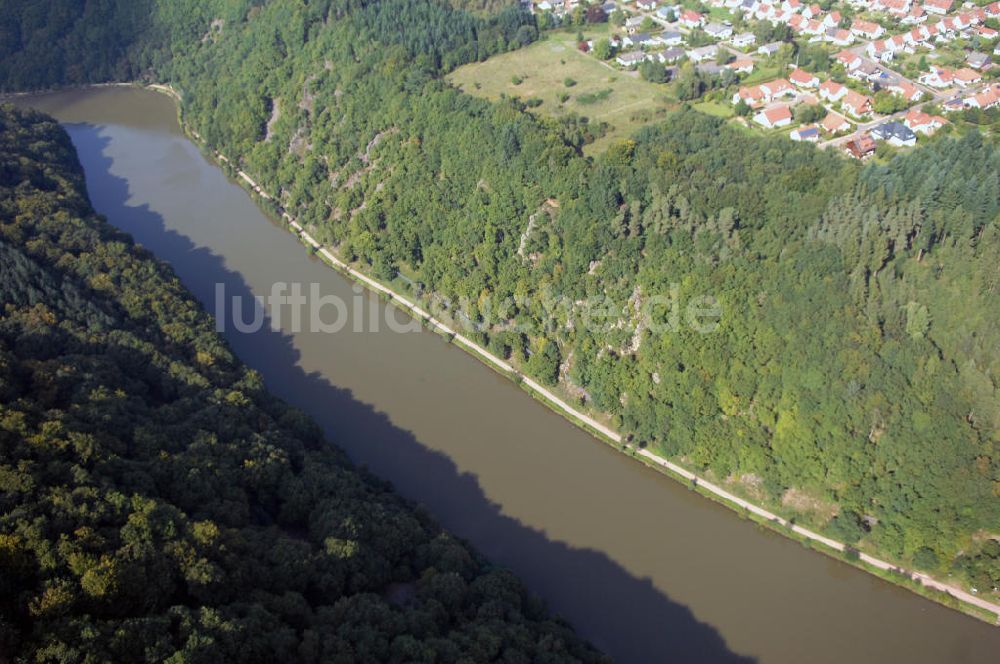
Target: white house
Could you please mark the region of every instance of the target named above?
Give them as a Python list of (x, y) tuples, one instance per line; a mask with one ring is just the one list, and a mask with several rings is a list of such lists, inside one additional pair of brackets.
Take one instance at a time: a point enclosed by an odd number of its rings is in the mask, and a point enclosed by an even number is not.
[(762, 111), (753, 116), (753, 120), (759, 124), (767, 128), (776, 128), (789, 125), (792, 121), (792, 115), (787, 105), (781, 104), (769, 108)]

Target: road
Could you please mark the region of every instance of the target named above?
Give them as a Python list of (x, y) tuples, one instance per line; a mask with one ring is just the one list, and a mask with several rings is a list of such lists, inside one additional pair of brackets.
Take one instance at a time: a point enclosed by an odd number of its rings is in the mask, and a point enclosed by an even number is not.
[[(513, 366), (436, 318), (412, 301), (347, 264), (313, 238), (286, 210), (280, 213), (293, 232), (306, 244), (314, 249), (338, 269), (407, 310), (416, 318), (423, 321), (431, 327), (449, 336), (468, 351), (517, 380), (535, 394), (544, 398), (550, 406), (619, 445), (628, 443), (622, 435), (599, 421), (575, 408), (533, 379), (522, 374)], [(677, 464), (646, 449), (632, 449), (638, 456), (691, 482), (733, 506), (746, 510), (770, 522), (776, 523), (809, 540), (820, 543), (836, 551), (843, 552), (848, 548), (845, 544), (796, 525), (762, 507), (740, 498)], [(996, 614), (995, 624), (1000, 624), (1000, 605), (920, 573), (905, 572), (925, 586), (945, 592), (965, 602)], [(881, 570), (902, 570), (896, 565), (862, 553), (859, 559)], [(266, 192), (245, 172), (236, 167), (236, 174), (253, 190), (266, 199), (275, 200)], [(219, 160), (229, 164), (235, 163), (220, 153), (213, 150)], [(172, 89), (161, 85), (157, 90), (168, 95)], [(174, 90), (173, 98), (180, 98)]]

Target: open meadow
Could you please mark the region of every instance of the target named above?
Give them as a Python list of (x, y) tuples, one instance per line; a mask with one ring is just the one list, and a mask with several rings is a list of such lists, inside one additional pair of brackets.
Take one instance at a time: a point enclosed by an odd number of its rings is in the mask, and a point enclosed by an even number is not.
[[(576, 49), (576, 33), (555, 32), (528, 47), (496, 56), (484, 62), (468, 64), (451, 73), (447, 79), (469, 94), (494, 99), (503, 95), (543, 101), (536, 111), (556, 117), (571, 113), (587, 117), (592, 123), (606, 122), (609, 126), (608, 133), (584, 149), (589, 155), (604, 151), (613, 141), (630, 136), (639, 126), (664, 118), (671, 100), (666, 87), (642, 80), (636, 72), (625, 72)], [(597, 39), (607, 34), (606, 25), (584, 33), (587, 39)]]

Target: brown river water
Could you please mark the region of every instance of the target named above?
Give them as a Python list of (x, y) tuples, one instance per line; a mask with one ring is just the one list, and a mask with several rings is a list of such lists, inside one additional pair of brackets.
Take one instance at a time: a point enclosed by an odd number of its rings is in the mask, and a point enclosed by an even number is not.
[(125, 88), (104, 88), (17, 98), (17, 103), (49, 112), (65, 124), (80, 154), (94, 208), (172, 267), (210, 312), (216, 312), (218, 288), (242, 300), (245, 320), (252, 320), (251, 295), (267, 296), (275, 283), (317, 284), (321, 295), (340, 297), (347, 305), (347, 325), (338, 333), (297, 331), (287, 314), (281, 329), (242, 333), (227, 323), (225, 337), (244, 361), (261, 372), (271, 390), (311, 414), (335, 443), (499, 564), (510, 568), (586, 638), (621, 662), (895, 663), (1000, 662), (1000, 629), (964, 616), (765, 530), (606, 446), (538, 403), (512, 383), (431, 332), (394, 332), (385, 321), (389, 315), (399, 328), (406, 318), (307, 254), (300, 242), (261, 213), (245, 190), (228, 179), (179, 129), (173, 100), (154, 92)]

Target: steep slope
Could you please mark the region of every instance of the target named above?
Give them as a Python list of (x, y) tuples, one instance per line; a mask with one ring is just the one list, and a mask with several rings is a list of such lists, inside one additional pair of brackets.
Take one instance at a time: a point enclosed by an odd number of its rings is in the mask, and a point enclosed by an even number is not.
[[(605, 417), (634, 443), (669, 455), (798, 521), (902, 564), (941, 574), (997, 568), (988, 543), (1000, 533), (1000, 424), (996, 356), (1000, 302), (996, 297), (1000, 166), (993, 140), (971, 132), (868, 168), (783, 139), (749, 137), (714, 119), (684, 109), (590, 161), (578, 151), (592, 130), (581, 117), (558, 123), (535, 116), (517, 99), (490, 103), (463, 95), (441, 79), (450, 68), (524, 44), (537, 36), (532, 18), (510, 9), (480, 18), (433, 0), (355, 0), (147, 2), (153, 26), (125, 39), (121, 57), (180, 90), (185, 123), (250, 173), (317, 237), (378, 278), (419, 296), (424, 306), (471, 327), (468, 333), (525, 371)], [(705, 296), (716, 300), (722, 317), (709, 332), (690, 325), (684, 313)], [(44, 76), (27, 84), (42, 86), (58, 82)], [(114, 48), (110, 32), (95, 48)]]
[(511, 574), (490, 565), (372, 477), (352, 467), (341, 452), (324, 441), (309, 418), (267, 394), (258, 376), (237, 361), (214, 331), (212, 322), (167, 268), (95, 215), (86, 197), (81, 170), (67, 136), (53, 120), (39, 114), (0, 106), (0, 457), (0, 659), (79, 661), (602, 661), (602, 657), (544, 611)]

